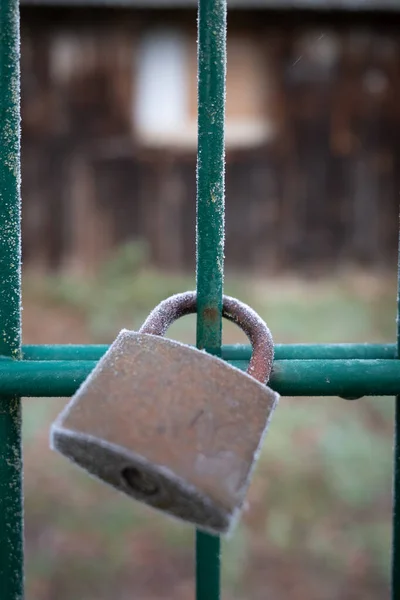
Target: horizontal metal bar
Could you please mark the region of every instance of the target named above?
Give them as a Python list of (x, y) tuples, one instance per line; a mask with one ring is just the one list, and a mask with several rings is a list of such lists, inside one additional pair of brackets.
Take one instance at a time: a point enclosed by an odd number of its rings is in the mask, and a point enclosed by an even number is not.
[[(353, 344), (276, 344), (275, 349), (275, 356), (276, 360), (335, 359), (395, 359), (396, 344)], [(23, 350), (23, 360), (81, 360), (98, 361), (107, 349), (108, 345), (24, 345)], [(222, 357), (227, 361), (244, 360), (250, 360), (251, 346), (247, 345), (224, 345), (222, 349)]]
[[(400, 393), (400, 361), (392, 360), (364, 360), (356, 359), (316, 360), (275, 360), (270, 383), (271, 387), (284, 396), (341, 396), (349, 399), (361, 397), (365, 395), (395, 395)], [(0, 363), (0, 395), (11, 395), (44, 397), (69, 396), (73, 394), (95, 365), (97, 361), (14, 361), (4, 358)], [(247, 366), (247, 361), (229, 361), (235, 366), (244, 370)]]

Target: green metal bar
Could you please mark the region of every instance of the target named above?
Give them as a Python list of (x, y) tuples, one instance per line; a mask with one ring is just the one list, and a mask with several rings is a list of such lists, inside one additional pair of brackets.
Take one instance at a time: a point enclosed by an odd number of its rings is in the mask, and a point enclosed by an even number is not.
[[(196, 226), (197, 240), (196, 274), (197, 296), (197, 347), (217, 355), (221, 355), (222, 333), (222, 300), (223, 292), (225, 216), (224, 195), (225, 190), (224, 169), (225, 156), (224, 143), (226, 56), (226, 0), (199, 0), (198, 5), (198, 142), (197, 165), (197, 218)], [(219, 537), (196, 531), (196, 600), (220, 600), (220, 541)]]
[[(276, 344), (275, 349), (275, 360), (329, 359), (396, 359), (396, 344)], [(108, 349), (109, 345), (23, 345), (22, 350), (24, 360), (83, 360), (98, 361)], [(251, 345), (224, 345), (222, 349), (222, 359), (229, 361), (249, 361), (251, 354)]]
[[(20, 88), (19, 53), (20, 40), (19, 35), (19, 7), (18, 0), (0, 0), (0, 215), (1, 232), (0, 239), (0, 321), (1, 325), (0, 346), (0, 354), (20, 359), (20, 304), (20, 112), (19, 108)], [(15, 600), (23, 598), (23, 506), (22, 481), (21, 405), (19, 397), (12, 394), (0, 396), (0, 592), (1, 600)]]
[[(392, 600), (398, 600), (400, 597), (400, 393), (398, 390), (395, 402), (395, 421), (394, 444), (394, 471), (393, 494), (393, 523), (392, 546), (392, 577), (391, 594)], [(397, 348), (396, 357), (400, 360), (400, 221), (399, 219), (398, 266), (398, 284), (397, 307)]]
[[(356, 359), (342, 360), (289, 360), (275, 361), (269, 385), (283, 396), (341, 396), (349, 399), (366, 395), (395, 395), (400, 393), (400, 362), (396, 360), (360, 360)], [(21, 396), (52, 397), (72, 395), (94, 367), (96, 361), (16, 361), (3, 359), (0, 363), (0, 393), (4, 395), (16, 394)], [(248, 361), (229, 361), (232, 365), (243, 370), (247, 368)]]

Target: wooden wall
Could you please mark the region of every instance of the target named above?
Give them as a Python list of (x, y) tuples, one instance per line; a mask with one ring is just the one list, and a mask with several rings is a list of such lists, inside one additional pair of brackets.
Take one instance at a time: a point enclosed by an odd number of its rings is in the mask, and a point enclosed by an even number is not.
[[(267, 13), (235, 12), (230, 18), (229, 31), (256, 38), (265, 70), (268, 93), (265, 109), (277, 132), (273, 139), (252, 149), (227, 149), (227, 218), (226, 267), (261, 270), (332, 268), (347, 261), (369, 267), (394, 268), (396, 254), (400, 181), (400, 18), (341, 17), (271, 15)], [(137, 237), (148, 240), (154, 263), (168, 269), (194, 268), (195, 171), (195, 151), (145, 148), (138, 143), (131, 120), (135, 43), (141, 31), (167, 19), (193, 31), (195, 15), (192, 11), (132, 11), (97, 9), (36, 9), (22, 8), (23, 212), (23, 249), (25, 261), (45, 269), (72, 268), (87, 272), (94, 270), (114, 246)], [(248, 98), (250, 108), (257, 105), (257, 98)]]

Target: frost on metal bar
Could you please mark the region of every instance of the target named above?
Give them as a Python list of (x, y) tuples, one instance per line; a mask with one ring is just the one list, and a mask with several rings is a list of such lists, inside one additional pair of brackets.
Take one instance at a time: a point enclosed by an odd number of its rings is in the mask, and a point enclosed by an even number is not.
[[(268, 385), (284, 396), (340, 396), (351, 399), (369, 395), (385, 396), (398, 394), (400, 385), (400, 361), (380, 359), (376, 360), (343, 359), (329, 360), (278, 360), (274, 362), (272, 375)], [(64, 397), (72, 395), (96, 365), (96, 361), (15, 361), (11, 360), (0, 360), (0, 392), (4, 395), (18, 394), (24, 396), (60, 396)], [(228, 361), (241, 370), (247, 369), (248, 361)]]
[[(222, 297), (223, 293), (225, 216), (224, 193), (224, 163), (225, 159), (224, 144), (226, 56), (226, 0), (198, 0), (198, 127), (197, 192), (197, 218), (196, 222), (197, 242), (196, 280), (197, 294), (197, 347), (219, 355), (221, 351), (222, 335)], [(218, 600), (220, 596), (220, 545), (219, 538), (198, 532), (196, 538), (196, 600)]]
[[(310, 359), (394, 359), (396, 355), (396, 344), (348, 344), (276, 344), (275, 349), (275, 360), (286, 360), (295, 359), (299, 360)], [(83, 360), (98, 361), (108, 349), (108, 345), (26, 345), (22, 347), (23, 360)], [(230, 361), (248, 361), (252, 352), (250, 345), (222, 345), (222, 359)]]
[[(20, 356), (20, 176), (20, 115), (19, 108), (20, 86), (19, 57), (19, 0), (0, 0), (0, 215), (1, 230), (0, 241), (0, 321), (1, 325), (0, 346), (0, 354), (17, 360)], [(0, 396), (0, 594), (1, 600), (17, 600), (23, 598), (23, 515), (22, 482), (21, 419), (21, 406), (18, 396)]]

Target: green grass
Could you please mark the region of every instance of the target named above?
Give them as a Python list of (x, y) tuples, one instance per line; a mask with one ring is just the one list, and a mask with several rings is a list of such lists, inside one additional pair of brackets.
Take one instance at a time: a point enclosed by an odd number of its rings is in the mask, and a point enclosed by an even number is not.
[[(282, 398), (270, 427), (249, 495), (250, 506), (232, 539), (223, 543), (224, 598), (263, 598), (267, 588), (272, 597), (289, 599), (349, 598), (383, 598), (387, 594), (390, 540), (393, 399), (373, 398), (350, 402), (334, 398)], [(27, 524), (27, 596), (29, 600), (124, 599), (192, 598), (193, 533), (191, 529), (154, 513), (93, 480), (48, 449), (48, 427), (65, 400), (55, 399), (28, 399), (24, 402), (25, 478)], [(249, 280), (227, 276), (226, 291), (252, 304), (268, 322), (276, 342), (394, 341), (395, 334), (395, 283), (348, 272), (331, 279), (310, 282), (293, 279)], [(110, 342), (121, 327), (137, 327), (156, 303), (170, 294), (194, 288), (194, 278), (161, 274), (149, 269), (137, 248), (124, 249), (94, 280), (84, 281), (72, 276), (40, 278), (27, 274), (24, 293), (25, 308), (42, 306), (45, 314), (78, 315), (88, 336), (92, 342)], [(194, 340), (194, 318), (186, 318), (173, 325), (168, 335), (189, 342)], [(231, 323), (224, 327), (224, 343), (242, 342), (245, 338)], [(303, 591), (299, 597), (294, 584), (289, 588), (282, 573), (291, 574)], [(160, 589), (144, 576), (146, 572), (158, 574)]]

